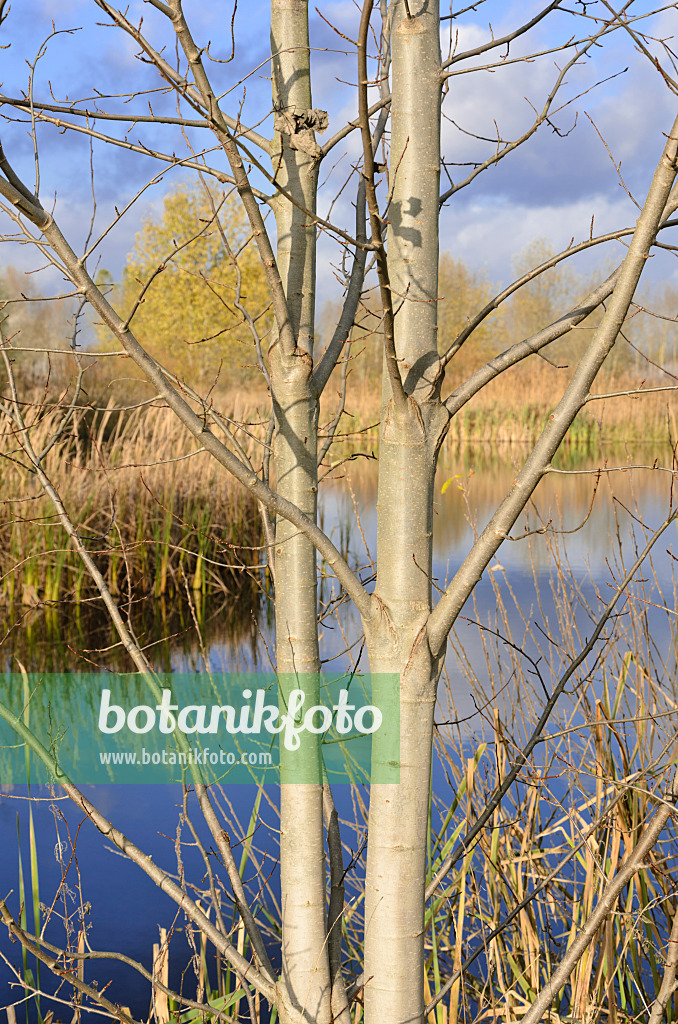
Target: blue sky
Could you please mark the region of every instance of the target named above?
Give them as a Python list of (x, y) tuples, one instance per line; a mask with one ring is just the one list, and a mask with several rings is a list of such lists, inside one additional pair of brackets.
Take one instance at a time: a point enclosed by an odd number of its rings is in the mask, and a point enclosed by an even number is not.
[[(443, 214), (441, 246), (499, 282), (509, 278), (513, 256), (535, 237), (545, 237), (557, 249), (588, 234), (593, 215), (596, 232), (633, 223), (637, 212), (623, 188), (601, 136), (620, 165), (626, 185), (641, 201), (675, 113), (676, 100), (625, 32), (618, 32), (568, 75), (562, 98), (573, 102), (553, 118), (561, 136), (546, 125), (526, 145), (454, 197)], [(106, 17), (91, 0), (60, 0), (58, 7), (46, 0), (15, 0), (3, 31), (2, 92), (15, 96), (26, 91), (30, 64), (54, 25), (57, 30), (79, 29), (52, 37), (35, 69), (35, 96), (62, 102), (159, 87), (157, 72), (135, 59), (136, 45), (115, 28), (101, 26)], [(461, 130), (444, 121), (444, 148), (449, 159), (462, 162), (486, 158), (494, 147), (467, 135), (514, 137), (532, 121), (532, 105), (540, 108), (565, 58), (559, 53), (529, 63), (452, 78), (444, 112)], [(54, 202), (58, 222), (75, 247), (82, 245), (91, 215), (89, 144), (82, 136), (65, 135), (48, 125), (39, 128), (42, 201)], [(230, 63), (209, 65), (217, 87), (225, 92), (248, 74), (244, 102), (242, 85), (234, 88), (223, 107), (234, 114), (242, 101), (244, 122), (259, 121), (270, 112), (270, 84), (265, 63), (269, 44), (268, 6), (258, 0), (240, 1), (235, 18), (236, 56)], [(356, 114), (355, 94), (344, 82), (356, 79), (353, 48), (316, 15), (312, 7), (314, 105), (330, 111), (330, 133)], [(114, 204), (120, 209), (159, 170), (153, 160), (96, 144), (94, 150), (98, 229), (107, 224)], [(542, 4), (487, 0), (455, 23), (457, 53), (483, 42), (493, 30), (495, 38), (528, 19)], [(171, 170), (161, 182), (149, 189), (100, 247), (100, 261), (118, 277), (144, 214), (161, 208), (163, 194), (177, 173)], [(230, 55), (231, 3), (185, 4), (196, 40), (222, 61)], [(530, 36), (513, 44), (510, 56), (548, 47), (585, 29), (585, 20), (565, 11), (551, 14)], [(173, 32), (163, 16), (141, 0), (133, 0), (129, 9), (154, 44), (171, 58), (174, 52)], [(25, 125), (3, 124), (1, 131), (6, 152), (26, 181), (33, 181), (33, 149)], [(135, 128), (129, 138), (182, 155), (186, 149), (177, 128)], [(342, 0), (320, 6), (324, 16), (347, 35), (355, 38), (359, 14), (355, 3)], [(327, 238), (320, 245), (319, 279), (322, 297), (337, 293), (331, 266), (340, 253)], [(359, 143), (353, 136), (322, 193), (325, 207), (344, 181)], [(675, 9), (654, 16), (653, 35), (667, 39), (677, 33), (678, 15)], [(5, 247), (0, 263), (29, 268), (36, 260), (29, 250)], [(344, 194), (333, 209), (333, 217), (348, 230), (353, 229), (349, 193)], [(148, 113), (147, 98), (122, 103), (118, 98), (101, 102), (104, 108)], [(653, 276), (678, 279), (673, 259), (659, 256), (652, 265)], [(636, 0), (629, 11), (638, 14), (654, 9), (647, 0)], [(155, 107), (175, 114), (174, 101), (158, 97)], [(586, 5), (589, 15), (603, 10), (599, 3)], [(217, 167), (226, 165), (218, 153), (211, 158)], [(206, 135), (195, 131), (190, 136), (195, 144)], [(270, 117), (259, 130), (272, 132)], [(582, 11), (582, 5), (571, 0), (571, 10)], [(597, 87), (598, 80), (618, 76)]]

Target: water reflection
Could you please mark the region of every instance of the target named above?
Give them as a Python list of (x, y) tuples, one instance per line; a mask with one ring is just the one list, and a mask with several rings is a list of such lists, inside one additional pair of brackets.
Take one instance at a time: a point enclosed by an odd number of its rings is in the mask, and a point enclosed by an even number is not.
[[(219, 642), (241, 652), (241, 657), (256, 667), (258, 624), (262, 618), (261, 587), (258, 582), (245, 576), (237, 592), (231, 598), (218, 593), (206, 598), (200, 591), (174, 595), (170, 598), (133, 594), (130, 602), (122, 605), (123, 613), (130, 623), (137, 639), (158, 671), (171, 671), (178, 659), (197, 671), (204, 667), (203, 652)], [(64, 601), (43, 607), (0, 606), (0, 629), (5, 637), (2, 647), (4, 671), (16, 671), (17, 659), (30, 671), (59, 672), (81, 672), (98, 670), (135, 671), (130, 659), (122, 646), (111, 620), (99, 600)]]
[[(450, 641), (438, 713), (439, 737), (457, 729), (472, 748), (480, 734), (491, 731), (494, 707), (516, 738), (524, 734), (524, 722), (545, 699), (533, 665), (538, 663), (546, 691), (590, 635), (597, 616), (652, 529), (665, 518), (671, 499), (672, 476), (653, 468), (630, 472), (628, 467), (648, 462), (640, 445), (632, 451), (606, 450), (595, 456), (564, 452), (555, 467), (586, 472), (547, 475), (509, 540), (501, 548), (460, 616)], [(261, 574), (230, 600), (194, 596), (192, 605), (133, 596), (128, 612), (137, 636), (159, 670), (204, 670), (237, 671), (270, 668), (273, 654), (273, 617)], [(516, 446), (474, 446), (446, 456), (437, 475), (434, 529), (434, 579), (441, 589), (451, 579), (503, 495), (509, 491), (525, 452)], [(112, 628), (95, 602), (44, 609), (4, 608), (4, 667), (20, 661), (31, 671), (88, 671), (92, 666), (123, 670), (131, 668)], [(70, 807), (67, 817), (73, 830), (82, 824), (79, 852), (81, 873), (90, 879), (94, 946), (123, 950), (147, 965), (159, 922), (167, 925), (174, 917), (174, 905), (123, 858), (104, 854), (105, 885), (91, 885), (102, 869), (101, 839)], [(671, 527), (631, 590), (637, 615), (616, 620), (613, 676), (632, 648), (638, 664), (628, 663), (629, 678), (638, 693), (646, 691), (648, 677), (663, 689), (662, 701), (672, 700), (676, 674), (674, 564), (677, 531)], [(376, 466), (356, 461), (327, 484), (319, 509), (323, 527), (370, 587), (376, 550)], [(171, 866), (179, 793), (140, 786), (130, 792), (110, 787), (94, 793), (95, 801), (158, 861)], [(333, 672), (357, 663), (367, 669), (359, 619), (349, 602), (339, 602), (336, 582), (321, 563), (321, 654)], [(14, 838), (17, 810), (21, 813), (25, 865), (26, 806), (0, 796), (0, 872), (4, 893), (17, 885), (17, 856)], [(59, 881), (52, 850), (54, 827), (48, 804), (35, 807), (39, 832), (41, 881), (50, 897)], [(104, 972), (137, 1015), (148, 1011), (148, 987), (134, 975), (112, 964)], [(253, 795), (245, 787), (232, 795), (236, 814), (248, 821)], [(10, 973), (0, 963), (0, 993), (9, 992)], [(187, 963), (189, 950), (181, 938), (172, 948)], [(0, 947), (16, 963), (17, 955), (4, 936)], [(600, 466), (620, 466), (620, 472), (593, 474)], [(266, 821), (275, 830), (275, 808), (268, 807)], [(660, 464), (671, 466), (670, 449), (661, 454)]]
[[(632, 451), (608, 449), (595, 457), (564, 451), (554, 465), (567, 474), (548, 473), (476, 591), (482, 608), (488, 604), (490, 577), (512, 579), (518, 602), (524, 609), (537, 601), (533, 578), (552, 579), (555, 561), (584, 586), (609, 584), (618, 576), (642, 533), (641, 522), (653, 529), (663, 518), (671, 500), (672, 475), (657, 469), (628, 470), (648, 462), (641, 445)], [(140, 641), (159, 670), (202, 670), (206, 659), (214, 670), (231, 671), (271, 667), (274, 620), (264, 578), (259, 571), (233, 596), (190, 594), (190, 602), (181, 594), (170, 600), (134, 593), (125, 609)], [(437, 474), (434, 525), (434, 583), (444, 589), (497, 506), (498, 499), (508, 492), (527, 452), (518, 445), (477, 445), (446, 454)], [(32, 671), (87, 671), (93, 666), (125, 671), (132, 666), (98, 600), (42, 608), (0, 607), (0, 628), (6, 636), (2, 645), (6, 670), (16, 657)], [(321, 525), (370, 587), (376, 550), (376, 463), (355, 462), (326, 483), (320, 506)], [(358, 618), (347, 602), (335, 613), (336, 581), (323, 574), (320, 586), (321, 603), (326, 610), (321, 640), (322, 658), (331, 659), (335, 670), (349, 666), (351, 656), (340, 657), (342, 650), (356, 645), (360, 632)], [(671, 465), (671, 452), (668, 446), (658, 459), (659, 464)], [(596, 474), (596, 469), (616, 466), (620, 471)], [(664, 582), (671, 563), (657, 569)]]

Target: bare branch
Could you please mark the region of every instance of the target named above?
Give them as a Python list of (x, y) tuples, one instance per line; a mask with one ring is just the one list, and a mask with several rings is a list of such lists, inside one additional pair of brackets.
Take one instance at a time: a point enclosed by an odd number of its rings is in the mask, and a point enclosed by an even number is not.
[(662, 831), (674, 812), (678, 789), (675, 778), (668, 789), (667, 797), (661, 804), (654, 817), (614, 878), (610, 879), (585, 925), (577, 933), (563, 958), (546, 985), (540, 992), (523, 1017), (524, 1024), (535, 1024), (542, 1019), (556, 993), (566, 982), (599, 928), (614, 906), (623, 889), (639, 869), (644, 858), (657, 842)]
[(372, 0), (364, 0), (358, 36), (358, 77), (359, 117), (363, 146), (363, 174), (365, 182), (367, 205), (369, 211), (373, 243), (376, 248), (377, 268), (383, 314), (383, 329), (385, 357), (395, 409), (400, 413), (406, 412), (408, 400), (404, 390), (395, 348), (393, 307), (386, 253), (383, 239), (382, 224), (376, 194), (374, 172), (374, 160), (367, 101), (368, 76), (367, 65), (367, 43), (372, 6)]
[(448, 632), (462, 607), (491, 558), (511, 529), (552, 459), (577, 412), (582, 406), (599, 370), (613, 346), (627, 314), (636, 288), (661, 222), (676, 175), (676, 157), (678, 150), (678, 118), (674, 124), (656, 170), (608, 308), (566, 391), (518, 476), (514, 485), (469, 553), (429, 619), (428, 632), (432, 650), (441, 650), (446, 641)]
[(654, 57), (644, 44), (638, 33), (634, 32), (626, 18), (622, 17), (625, 7), (618, 14), (614, 9), (606, 0), (602, 0), (603, 4), (611, 13), (615, 18), (617, 22), (631, 37), (639, 51), (649, 60), (652, 65), (661, 75), (665, 83), (671, 90), (674, 94), (678, 94), (678, 82), (669, 76), (660, 64), (658, 59)]
[[(331, 340), (314, 372), (313, 387), (318, 396), (322, 393), (341, 354), (354, 323), (363, 288), (366, 260), (366, 250), (358, 246), (355, 251), (349, 283), (341, 314)], [(359, 242), (365, 238), (365, 183), (363, 178), (359, 184), (356, 202), (356, 235)]]
[(191, 119), (155, 114), (146, 115), (110, 113), (97, 109), (80, 108), (74, 105), (64, 104), (50, 104), (34, 100), (32, 105), (24, 98), (10, 97), (0, 92), (0, 106), (5, 104), (30, 113), (32, 108), (37, 117), (42, 112), (58, 113), (73, 116), (79, 116), (84, 118), (88, 121), (103, 120), (124, 123), (129, 125), (129, 130), (137, 124), (162, 124), (204, 129), (211, 128), (206, 118), (197, 119)]
[[(44, 936), (31, 935), (23, 930), (12, 917), (4, 901), (0, 900), (0, 915), (12, 935), (16, 937), (28, 951), (35, 955), (35, 950), (41, 948), (57, 955), (44, 961), (56, 975), (71, 984), (77, 973), (64, 967), (67, 961), (79, 962), (102, 960), (120, 962), (132, 968), (146, 980), (153, 983), (155, 987), (187, 1008), (193, 1008), (229, 1021), (233, 1020), (218, 1009), (207, 1003), (197, 1002), (167, 987), (140, 963), (125, 955), (114, 951), (77, 950), (73, 949), (64, 950), (46, 940)], [(80, 992), (101, 1005), (108, 1009), (109, 1002), (103, 994), (94, 988), (81, 982), (81, 986), (75, 986)], [(113, 1014), (118, 1020), (133, 1021), (123, 1009), (115, 1004), (109, 1004), (114, 1006)]]
[(509, 47), (511, 42), (523, 35), (559, 7), (562, 0), (555, 0), (529, 21), (512, 32), (500, 38), (491, 40), (473, 49), (455, 55), (441, 65), (443, 70), (463, 60), (477, 56), (490, 50), (505, 45)]
[[(321, 148), (322, 157), (325, 157), (330, 151), (335, 146), (355, 130), (361, 128), (361, 123), (360, 116), (353, 121), (348, 123), (326, 142)], [(387, 94), (367, 109), (368, 117), (383, 110), (387, 110), (391, 101), (391, 95), (388, 91)]]
[[(595, 246), (633, 234), (633, 228), (627, 228), (612, 232), (579, 243), (550, 258), (512, 283), (494, 297), (476, 314), (471, 318), (457, 336), (452, 344), (441, 357), (442, 365), (447, 365), (482, 322), (507, 299), (526, 284), (571, 256)], [(667, 227), (678, 226), (678, 220), (674, 221), (668, 219), (678, 206), (678, 194), (668, 202), (660, 230)], [(583, 306), (588, 305), (588, 300), (584, 300)], [(608, 296), (604, 295), (600, 301)]]
[(25, 205), (19, 208), (38, 226), (44, 225), (45, 237), (61, 260), (69, 278), (85, 297), (118, 339), (125, 350), (133, 359), (187, 428), (214, 457), (261, 501), (269, 510), (281, 515), (299, 529), (316, 547), (328, 563), (362, 614), (369, 618), (374, 610), (372, 599), (329, 538), (318, 528), (314, 522), (291, 503), (265, 486), (252, 471), (230, 452), (207, 427), (205, 420), (196, 414), (169, 381), (159, 365), (142, 347), (94, 283), (81, 260), (76, 256), (52, 218), (48, 216), (41, 206), (33, 209), (16, 189), (0, 179), (0, 192), (7, 188)]
[(670, 525), (678, 519), (678, 509), (668, 517), (653, 534), (621, 582), (599, 618), (589, 640), (559, 679), (550, 696), (527, 744), (518, 752), (513, 766), (497, 788), (483, 811), (455, 850), (445, 859), (427, 888), (426, 893), (427, 900), (434, 894), (447, 874), (463, 854), (468, 850), (516, 780), (538, 742), (558, 700), (570, 679), (592, 652), (621, 597), (625, 596), (626, 590), (656, 543)]
[(323, 786), (323, 809), (327, 834), (330, 874), (330, 893), (327, 925), (331, 983), (332, 983), (332, 1018), (339, 1024), (351, 1024), (351, 1017), (341, 968), (342, 952), (342, 924), (345, 896), (343, 855), (339, 820), (329, 783), (325, 782)]
[[(223, 113), (215, 101), (214, 106), (207, 102), (199, 90), (189, 85), (145, 38), (139, 29), (135, 28), (128, 18), (105, 0), (93, 0), (97, 5), (120, 27), (132, 37), (144, 50), (164, 77), (193, 105), (204, 111), (209, 122), (218, 111), (218, 119), (226, 130), (236, 132), (242, 137), (247, 139), (265, 152), (270, 154), (270, 141), (258, 133), (244, 127), (240, 121)], [(173, 10), (171, 19), (176, 30), (177, 13)]]
[[(198, 162), (191, 158), (180, 159), (173, 154), (168, 154), (145, 146), (140, 143), (134, 144), (126, 140), (103, 134), (88, 126), (65, 121), (59, 118), (54, 118), (36, 111), (37, 118), (58, 128), (76, 132), (137, 154), (157, 159), (174, 167), (182, 167), (208, 174), (222, 183), (235, 184), (235, 179), (221, 171), (202, 162)], [(266, 194), (256, 189), (252, 190), (260, 201), (268, 202), (269, 198)], [(205, 150), (203, 155), (216, 150), (220, 150), (221, 146), (216, 146), (209, 150)]]
[(275, 983), (275, 975), (258, 925), (249, 907), (241, 878), (232, 851), (229, 837), (218, 820), (205, 785), (198, 782), (195, 788), (200, 807), (228, 874), (235, 900), (236, 906), (252, 943), (258, 965), (264, 976), (271, 982)]
[[(454, 184), (441, 195), (440, 201), (443, 205), (454, 194), (471, 183), (475, 178), (489, 167), (495, 165), (526, 142), (548, 120), (554, 100), (565, 80), (566, 75), (575, 65), (597, 42), (599, 38), (609, 30), (609, 23), (605, 23), (601, 29), (581, 46), (559, 72), (555, 82), (541, 110), (530, 127), (517, 139), (512, 142), (507, 143), (492, 156), (478, 165), (463, 181)], [(634, 1), (627, 0), (624, 10)]]
[[(69, 780), (51, 754), (12, 711), (0, 702), (0, 716), (8, 723), (52, 774), (69, 797), (87, 816), (103, 836), (108, 839), (123, 853), (149, 876), (161, 890), (167, 893), (208, 938), (216, 948), (272, 1005), (277, 1004), (274, 985), (257, 972), (218, 929), (186, 894), (176, 882), (101, 814), (82, 792)], [(114, 1015), (130, 1024), (136, 1024), (132, 1019), (121, 1015), (117, 1008)]]
[(24, 947), (34, 956), (48, 967), (56, 977), (66, 980), (77, 991), (86, 995), (103, 1007), (115, 1018), (128, 1024), (137, 1024), (134, 1018), (129, 1015), (124, 1009), (108, 1000), (104, 995), (85, 983), (78, 977), (77, 972), (66, 969), (65, 965), (45, 951), (45, 942), (36, 942), (19, 926), (10, 913), (4, 900), (0, 899), (0, 915), (10, 934), (19, 940)]
[(150, 4), (154, 7), (169, 18), (172, 19), (173, 13), (170, 7), (161, 0), (145, 0), (143, 1)]
[(275, 256), (259, 206), (255, 197), (235, 139), (231, 133), (229, 123), (221, 111), (202, 62), (201, 54), (193, 39), (183, 14), (179, 0), (173, 0), (172, 7), (174, 13), (173, 22), (178, 40), (185, 54), (200, 93), (202, 105), (208, 110), (209, 116), (229, 162), (233, 176), (251, 226), (269, 287), (281, 346), (284, 353), (290, 357), (296, 350), (296, 340), (292, 331), (286, 299)]
[(669, 937), (665, 968), (661, 986), (648, 1019), (648, 1024), (661, 1024), (664, 1013), (671, 997), (677, 986), (676, 978), (678, 967), (678, 908), (674, 912), (673, 923)]
[(551, 343), (567, 334), (600, 306), (602, 302), (611, 295), (619, 278), (619, 268), (575, 308), (529, 338), (515, 344), (477, 370), (452, 392), (445, 402), (446, 407), (453, 416), (492, 379), (532, 354), (536, 353)]

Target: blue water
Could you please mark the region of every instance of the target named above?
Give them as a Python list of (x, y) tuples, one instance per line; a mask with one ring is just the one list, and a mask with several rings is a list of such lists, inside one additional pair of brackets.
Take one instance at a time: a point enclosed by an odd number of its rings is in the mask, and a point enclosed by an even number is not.
[[(669, 480), (647, 473), (634, 483), (620, 474), (612, 483), (617, 500), (596, 498), (591, 516), (581, 531), (561, 538), (537, 536), (503, 545), (456, 625), (448, 655), (438, 721), (460, 720), (471, 751), (488, 731), (488, 714), (481, 695), (468, 682), (469, 666), (487, 700), (499, 707), (503, 721), (513, 714), (527, 692), (544, 697), (520, 651), (538, 661), (549, 691), (567, 657), (556, 648), (568, 621), (578, 644), (585, 642), (602, 607), (646, 534), (633, 521), (638, 510), (654, 529), (665, 517), (669, 496)], [(171, 900), (100, 835), (83, 812), (64, 799), (51, 803), (43, 790), (33, 812), (38, 842), (40, 898), (47, 903), (57, 897), (45, 938), (63, 945), (65, 908), (75, 930), (79, 927), (80, 884), (91, 948), (121, 951), (150, 969), (153, 943), (158, 941), (158, 925), (174, 931), (170, 951), (170, 984), (194, 996), (196, 983), (182, 917)], [(87, 796), (160, 866), (176, 875), (175, 839), (182, 795), (176, 786), (90, 787)], [(459, 474), (460, 486), (449, 487), (437, 500), (435, 578), (441, 588), (459, 566), (475, 534), (491, 514), (482, 486), (497, 468), (469, 475), (469, 461), (441, 469), (438, 491), (449, 474)], [(648, 603), (653, 643), (670, 668), (675, 628), (673, 566), (678, 547), (675, 527), (671, 527), (657, 546), (652, 566), (645, 569), (638, 590)], [(19, 911), (16, 823), (19, 816), (24, 882), (30, 887), (28, 807), (20, 789), (0, 793), (0, 893), (16, 917)], [(149, 1013), (150, 987), (133, 969), (116, 962), (86, 964), (85, 980), (97, 979), (101, 990), (110, 980), (108, 995), (144, 1019)], [(268, 669), (272, 635), (265, 609), (260, 617), (261, 637), (238, 646), (212, 637), (206, 652), (211, 667), (222, 671)], [(532, 511), (529, 528), (545, 523), (569, 529), (586, 517), (590, 489), (560, 477), (540, 500), (541, 519)], [(368, 558), (347, 488), (339, 481), (324, 502), (325, 530), (345, 541), (355, 564), (366, 567)], [(360, 650), (360, 625), (354, 610), (344, 605), (340, 622), (328, 618), (322, 629), (322, 653), (332, 671), (345, 668)], [(354, 475), (352, 483), (361, 512), (361, 525), (369, 551), (377, 549), (373, 478)], [(247, 825), (256, 791), (247, 786), (233, 786), (228, 791), (235, 815)], [(0, 960), (0, 1008), (23, 997), (8, 963)], [(274, 854), (276, 810), (266, 805), (255, 844)], [(205, 663), (197, 643), (189, 653), (178, 645), (172, 657), (174, 670), (201, 670)], [(55, 815), (68, 856), (76, 848), (63, 888), (56, 856)], [(20, 971), (21, 950), (1, 929), (0, 954)], [(195, 848), (182, 848), (187, 877), (201, 879), (204, 872)], [(353, 816), (349, 788), (339, 787), (335, 796), (341, 814)], [(570, 581), (563, 588), (553, 572), (553, 547), (554, 543)], [(437, 768), (434, 783), (445, 800), (448, 783)], [(71, 1020), (72, 1008), (54, 1005), (55, 1019)], [(519, 652), (505, 645), (510, 634)], [(527, 520), (522, 520), (513, 533), (520, 534)], [(275, 882), (275, 863), (267, 864)], [(340, 654), (348, 643), (352, 655)], [(514, 669), (522, 663), (523, 677)], [(209, 850), (209, 837), (200, 831)], [(24, 1011), (17, 1005), (18, 1022)]]

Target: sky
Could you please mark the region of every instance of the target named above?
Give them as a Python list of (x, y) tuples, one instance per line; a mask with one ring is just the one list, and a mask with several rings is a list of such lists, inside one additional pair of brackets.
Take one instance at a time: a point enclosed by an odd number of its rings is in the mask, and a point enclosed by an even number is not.
[[(441, 215), (441, 247), (501, 285), (510, 280), (512, 264), (524, 246), (540, 237), (557, 250), (588, 236), (594, 217), (594, 233), (633, 224), (638, 212), (626, 190), (641, 203), (675, 114), (676, 98), (626, 32), (618, 31), (567, 74), (551, 125), (545, 124), (527, 143), (454, 195)], [(24, 95), (34, 65), (34, 96), (46, 101), (100, 103), (102, 109), (148, 114), (149, 97), (128, 98), (126, 94), (162, 86), (155, 70), (137, 58), (138, 46), (110, 23), (93, 0), (16, 0), (0, 32), (2, 93), (8, 97)], [(497, 131), (504, 140), (520, 136), (541, 107), (567, 57), (561, 51), (535, 60), (451, 77), (444, 106), (443, 147), (447, 159), (461, 165), (484, 160), (495, 152)], [(266, 62), (269, 43), (268, 8), (259, 0), (239, 1), (234, 17), (235, 55), (230, 61), (232, 2), (185, 4), (195, 39), (216, 61), (206, 61), (216, 87), (226, 93), (222, 108), (272, 135), (270, 87)], [(97, 143), (93, 150), (97, 233), (141, 191), (141, 195), (90, 258), (90, 270), (105, 266), (117, 281), (144, 217), (160, 213), (163, 196), (179, 172), (171, 168), (158, 182), (146, 187), (160, 169), (153, 159)], [(311, 5), (314, 105), (330, 113), (329, 135), (356, 114), (355, 80), (356, 54), (350, 40), (356, 36), (359, 13), (356, 3), (340, 0), (319, 5), (324, 21)], [(50, 208), (76, 251), (84, 245), (92, 215), (89, 141), (43, 124), (38, 129), (41, 201)], [(510, 31), (541, 9), (541, 3), (486, 0), (451, 23), (456, 54)], [(509, 48), (509, 59), (547, 49), (588, 31), (603, 4), (563, 0), (563, 6)], [(323, 164), (320, 212), (325, 213), (346, 180), (360, 149), (356, 133)], [(35, 180), (35, 160), (28, 126), (11, 122), (0, 125), (1, 140), (8, 158), (31, 188)], [(136, 23), (143, 17), (143, 32), (171, 61), (175, 54), (173, 31), (164, 16), (142, 0), (132, 0), (128, 10)], [(177, 128), (136, 125), (128, 139), (183, 156), (186, 145)], [(320, 301), (340, 294), (333, 270), (342, 256), (336, 244), (325, 235), (319, 245), (318, 281)], [(653, 52), (665, 59), (662, 40), (675, 47), (678, 13), (673, 5), (640, 25), (654, 37)], [(0, 266), (36, 267), (36, 254), (30, 247), (7, 244), (0, 249)], [(659, 254), (648, 269), (653, 279), (678, 282), (678, 264), (671, 254)], [(334, 221), (350, 232), (354, 229), (350, 188), (331, 207)], [(151, 97), (154, 109), (176, 114), (175, 101), (156, 92)], [(482, 59), (455, 65), (455, 69), (499, 60), (508, 54), (504, 47)], [(661, 7), (642, 0), (633, 0), (628, 13), (637, 16)], [(600, 251), (577, 265), (585, 272), (605, 257)], [(192, 145), (205, 145), (206, 133), (189, 131)], [(447, 26), (441, 36), (444, 57), (451, 43)], [(215, 167), (227, 166), (218, 151), (208, 157)], [(607, 258), (624, 255), (618, 242)], [(111, 124), (98, 121), (99, 130), (111, 131)]]

